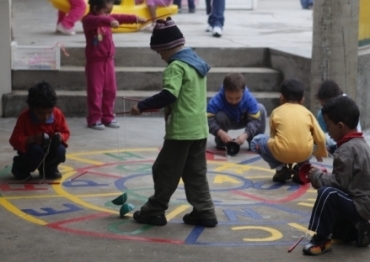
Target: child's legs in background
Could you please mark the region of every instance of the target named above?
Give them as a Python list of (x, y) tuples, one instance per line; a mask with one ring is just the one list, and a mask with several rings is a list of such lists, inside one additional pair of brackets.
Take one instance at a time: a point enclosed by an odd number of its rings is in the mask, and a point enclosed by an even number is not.
[(260, 135), (255, 136), (250, 143), (251, 151), (259, 154), (269, 165), (271, 169), (274, 169), (282, 165), (284, 165), (285, 164), (275, 159), (270, 150), (268, 147), (267, 143), (269, 138), (268, 136), (263, 134), (258, 134)]
[(58, 22), (62, 23), (63, 26), (68, 29), (72, 29), (77, 21), (79, 21), (83, 16), (86, 10), (86, 2), (83, 0), (69, 0), (71, 8), (67, 15), (60, 21), (59, 20), (60, 17), (58, 15)]
[(334, 224), (338, 219), (343, 220), (343, 219), (351, 221), (355, 223), (366, 220), (359, 215), (351, 198), (347, 194), (340, 190), (332, 187), (324, 186), (318, 189), (318, 195), (315, 202), (312, 212), (308, 229), (315, 231), (319, 235), (327, 238), (331, 235), (333, 228)]
[(27, 178), (31, 175), (29, 174), (34, 171), (40, 164), (44, 157), (45, 153), (44, 151), (40, 145), (31, 144), (27, 149), (26, 153), (18, 152), (18, 156), (15, 156), (13, 160), (12, 172), (15, 177), (22, 180)]
[(213, 27), (219, 27), (223, 28), (224, 24), (224, 18), (225, 4), (225, 0), (213, 0), (211, 4), (211, 12), (209, 16), (208, 21), (209, 25)]
[(108, 124), (115, 118), (114, 113), (114, 108), (116, 97), (117, 88), (116, 83), (116, 79), (115, 70), (114, 59), (105, 62), (105, 77), (104, 75), (105, 81), (103, 90), (102, 101), (102, 120), (101, 118), (102, 123), (107, 124)]
[(182, 1), (183, 0), (174, 0), (173, 3), (173, 4), (177, 5), (179, 10), (181, 9)]
[(67, 14), (59, 10), (58, 11), (58, 17), (57, 24), (61, 23), (66, 16)]
[(189, 10), (195, 10), (195, 4), (194, 0), (188, 0), (188, 4)]
[(86, 79), (87, 83), (87, 100), (88, 112), (87, 121), (88, 127), (96, 123), (101, 122), (102, 118), (102, 106), (103, 90), (105, 83), (105, 78), (106, 62), (88, 62), (85, 66)]

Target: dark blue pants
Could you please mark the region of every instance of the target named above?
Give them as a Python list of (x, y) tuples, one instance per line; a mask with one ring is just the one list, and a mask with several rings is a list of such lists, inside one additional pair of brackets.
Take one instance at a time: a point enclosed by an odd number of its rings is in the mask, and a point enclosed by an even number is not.
[(50, 147), (49, 152), (45, 159), (45, 164), (40, 164), (46, 154), (46, 150), (39, 145), (34, 144), (30, 145), (25, 153), (18, 152), (18, 156), (14, 156), (13, 163), (12, 172), (15, 177), (22, 180), (28, 178), (31, 172), (35, 171), (37, 167), (42, 176), (45, 169), (45, 175), (50, 174), (54, 174), (57, 170), (58, 165), (63, 162), (65, 162), (66, 156), (65, 158), (66, 151), (65, 146), (59, 143), (52, 141)]
[[(208, 24), (213, 27), (219, 27), (223, 28), (224, 24), (224, 18), (225, 4), (225, 0), (213, 0), (211, 3), (211, 10), (208, 19)], [(206, 4), (208, 5), (207, 1)]]
[[(195, 5), (194, 0), (188, 0), (188, 6), (189, 10), (193, 10), (195, 9)], [(178, 9), (181, 9), (181, 2), (183, 1), (179, 0), (174, 0), (174, 2), (173, 3), (178, 6)]]
[(328, 187), (324, 186), (319, 189), (317, 198), (314, 205), (308, 229), (314, 231), (319, 235), (324, 237), (328, 237), (333, 233), (333, 228), (337, 222), (346, 221), (353, 224), (348, 224), (353, 227), (354, 224), (360, 221), (366, 221), (358, 213), (356, 209), (352, 199), (347, 194), (340, 190), (332, 187)]

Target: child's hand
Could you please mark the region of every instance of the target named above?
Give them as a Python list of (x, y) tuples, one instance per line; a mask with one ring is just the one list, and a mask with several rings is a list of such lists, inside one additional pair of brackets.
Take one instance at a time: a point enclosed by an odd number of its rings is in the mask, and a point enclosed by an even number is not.
[(247, 133), (243, 133), (243, 134), (239, 136), (235, 139), (235, 143), (236, 142), (240, 145), (244, 144), (244, 143), (248, 137), (248, 134)]
[(110, 24), (112, 28), (118, 28), (119, 26), (119, 22), (117, 20), (113, 20), (113, 22), (112, 20)]
[(149, 20), (145, 19), (147, 18), (137, 17), (137, 23), (139, 24), (143, 24), (147, 22)]
[(41, 145), (43, 142), (43, 134), (39, 134), (34, 136), (29, 136), (27, 139), (27, 143), (28, 145), (32, 144), (36, 144)]
[(132, 115), (140, 115), (141, 113), (139, 109), (137, 103), (136, 105), (132, 107), (131, 112)]
[(54, 137), (57, 137), (55, 138), (59, 141), (57, 142), (62, 142), (62, 135), (58, 132), (57, 131), (54, 135)]
[(318, 156), (315, 156), (318, 163), (319, 162), (323, 162), (323, 158)]
[(222, 141), (222, 142), (226, 144), (227, 143), (232, 141), (233, 140), (229, 135), (228, 133), (220, 129), (218, 133), (218, 135)]

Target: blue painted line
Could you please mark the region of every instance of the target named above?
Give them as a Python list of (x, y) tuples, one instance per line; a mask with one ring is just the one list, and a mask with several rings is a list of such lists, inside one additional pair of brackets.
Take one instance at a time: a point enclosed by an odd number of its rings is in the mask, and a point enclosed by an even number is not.
[(195, 226), (194, 229), (193, 229), (185, 240), (185, 244), (196, 244), (196, 242), (204, 230), (204, 227), (200, 226)]
[(237, 164), (242, 164), (244, 165), (256, 162), (261, 159), (262, 159), (261, 156), (258, 156), (251, 158), (243, 161)]

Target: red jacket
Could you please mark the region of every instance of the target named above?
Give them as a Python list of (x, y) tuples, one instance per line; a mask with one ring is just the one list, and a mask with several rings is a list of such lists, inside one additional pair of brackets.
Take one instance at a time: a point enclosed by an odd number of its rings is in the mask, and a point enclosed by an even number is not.
[(58, 108), (54, 108), (52, 118), (50, 119), (50, 123), (41, 123), (37, 122), (30, 109), (26, 109), (20, 114), (18, 118), (12, 134), (9, 141), (15, 150), (22, 152), (26, 152), (27, 148), (27, 137), (37, 135), (41, 133), (47, 133), (51, 137), (57, 132), (61, 133), (62, 138), (62, 142), (67, 148), (67, 143), (66, 143), (70, 136), (70, 132), (63, 114)]
[(117, 20), (120, 24), (125, 23), (136, 23), (138, 18), (134, 15), (111, 15), (107, 16), (103, 15), (95, 15), (89, 12), (82, 20), (83, 28), (86, 40), (85, 56), (87, 62), (94, 62), (105, 61), (113, 58), (115, 53), (115, 47), (113, 41), (111, 27), (111, 21)]

